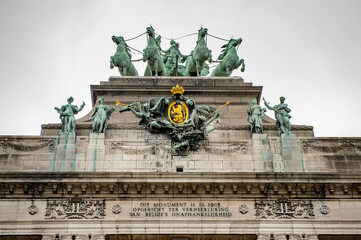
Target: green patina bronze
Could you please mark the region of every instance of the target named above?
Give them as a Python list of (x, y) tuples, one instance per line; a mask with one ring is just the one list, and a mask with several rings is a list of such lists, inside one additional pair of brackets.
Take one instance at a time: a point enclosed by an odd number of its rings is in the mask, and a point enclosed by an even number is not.
[(188, 59), (187, 58), (185, 73), (186, 76), (201, 76), (201, 73), (204, 67), (204, 63), (208, 60), (210, 62), (212, 62), (211, 50), (209, 49), (208, 48), (205, 39), (204, 39), (207, 34), (208, 29), (206, 28), (201, 28), (198, 32), (198, 37), (197, 44), (195, 48)]
[(216, 77), (229, 77), (232, 73), (232, 71), (242, 65), (241, 72), (244, 72), (245, 68), (245, 64), (243, 59), (239, 60), (239, 58), (237, 54), (236, 47), (240, 45), (242, 42), (242, 38), (238, 38), (240, 39), (232, 39), (226, 44), (221, 47), (225, 49), (223, 49), (222, 52), (218, 58), (221, 62), (213, 71), (211, 75), (211, 76)]
[[(262, 121), (264, 114), (265, 111), (266, 113), (266, 109), (265, 108), (261, 108), (261, 106), (257, 104), (257, 99), (253, 99), (251, 100), (253, 101), (248, 101), (247, 111), (249, 118), (248, 116), (248, 121), (251, 125), (251, 129), (252, 133), (261, 134), (263, 133), (263, 126)], [(251, 106), (251, 102), (252, 102), (253, 106)]]
[(165, 75), (166, 70), (162, 59), (160, 48), (160, 38), (158, 42), (157, 42), (155, 38), (155, 32), (153, 28), (154, 27), (147, 27), (148, 41), (148, 43), (147, 47), (143, 50), (143, 62), (147, 61), (148, 67), (145, 72), (144, 76), (160, 76)]
[(76, 124), (75, 115), (79, 112), (84, 108), (85, 104), (84, 101), (82, 104), (79, 109), (76, 105), (71, 105), (74, 100), (74, 98), (70, 96), (67, 100), (67, 104), (62, 106), (60, 109), (57, 107), (53, 108), (61, 115), (59, 117), (61, 120), (62, 127), (61, 132), (68, 133), (75, 133), (76, 129)]
[(189, 151), (194, 151), (198, 150), (200, 141), (205, 139), (206, 134), (214, 130), (214, 126), (209, 126), (219, 115), (217, 110), (215, 108), (205, 105), (197, 105), (193, 100), (186, 97), (181, 94), (177, 93), (170, 97), (162, 97), (157, 101), (153, 98), (143, 104), (139, 102), (135, 102), (120, 109), (119, 112), (130, 111), (141, 120), (138, 124), (145, 125), (148, 131), (152, 133), (167, 133), (171, 139), (174, 152), (178, 154)]
[(171, 46), (168, 50), (162, 51), (165, 54), (164, 59), (166, 71), (166, 76), (184, 76), (185, 67), (181, 65), (179, 65), (180, 60), (182, 59), (186, 59), (188, 57), (183, 55), (182, 54), (179, 49), (179, 43), (178, 43), (173, 40), (170, 41)]
[(105, 133), (106, 130), (108, 125), (108, 121), (110, 118), (110, 117), (115, 110), (115, 108), (113, 107), (109, 107), (106, 105), (104, 105), (104, 100), (105, 99), (101, 98), (99, 100), (99, 105), (95, 107), (94, 111), (91, 115), (89, 119), (90, 120), (94, 120), (92, 127), (92, 132), (95, 133)]
[(110, 57), (110, 68), (113, 69), (114, 67), (118, 67), (119, 73), (120, 71), (121, 76), (138, 76), (138, 73), (135, 67), (131, 61), (132, 55), (131, 57), (130, 51), (123, 37), (117, 36), (112, 36), (112, 38), (113, 42), (117, 45), (116, 54), (115, 52), (114, 56)]
[(288, 108), (288, 105), (284, 103), (285, 99), (282, 95), (280, 98), (280, 104), (276, 105), (272, 107), (269, 104), (271, 103), (267, 103), (265, 99), (263, 98), (265, 106), (269, 109), (274, 111), (275, 113), (276, 122), (276, 126), (278, 130), (278, 135), (281, 136), (281, 134), (287, 134), (291, 133), (291, 127), (290, 120), (291, 116), (288, 114), (292, 111)]
[[(143, 50), (143, 56), (142, 60), (148, 62), (143, 76), (205, 76), (209, 74), (209, 67), (206, 61), (212, 63), (211, 51), (207, 46), (205, 38), (209, 29), (201, 27), (198, 31), (198, 37), (194, 50), (188, 55), (182, 55), (179, 48), (179, 43), (171, 39), (169, 50), (162, 50), (161, 45), (161, 36), (155, 37), (155, 31), (152, 26), (146, 28), (146, 32), (129, 40), (132, 40), (141, 36), (146, 33), (148, 37), (147, 39), (148, 43), (147, 47)], [(230, 39), (228, 43), (222, 46), (223, 50), (218, 59), (220, 63), (212, 72), (211, 76), (216, 77), (227, 77), (231, 75), (233, 71), (241, 66), (241, 72), (245, 72), (245, 64), (243, 59), (239, 59), (236, 49), (241, 43), (243, 39)], [(137, 71), (132, 63), (130, 51), (128, 46), (122, 37), (113, 36), (112, 39), (117, 45), (117, 50), (115, 54), (110, 60), (110, 68), (118, 67), (119, 71), (122, 76), (139, 76)], [(188, 37), (197, 33), (192, 33), (180, 38)], [(221, 40), (228, 41), (212, 35), (208, 35)], [(180, 64), (185, 62), (185, 66)]]
[(180, 125), (171, 132), (169, 133), (172, 139), (173, 147), (176, 153), (179, 154), (182, 152), (193, 151), (197, 151), (199, 148), (199, 142), (205, 139), (207, 134), (215, 129), (214, 126), (209, 126), (219, 115), (216, 109), (212, 107), (205, 105), (198, 105), (191, 99), (186, 100), (187, 105), (193, 108), (190, 116), (188, 120), (184, 124)]

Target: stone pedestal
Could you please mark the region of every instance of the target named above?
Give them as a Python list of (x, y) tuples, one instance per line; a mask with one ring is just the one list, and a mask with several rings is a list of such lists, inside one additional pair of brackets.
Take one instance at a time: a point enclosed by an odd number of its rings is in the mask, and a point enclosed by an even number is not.
[(296, 135), (295, 135), (291, 133), (289, 134), (282, 134), (281, 136), (282, 156), (284, 164), (284, 170), (288, 172), (304, 172), (304, 164), (302, 156), (302, 152), (297, 139)]
[(264, 170), (268, 171), (272, 171), (273, 169), (272, 158), (272, 154), (270, 150), (270, 147), (269, 140), (266, 134), (253, 134), (252, 137), (253, 161), (254, 159), (254, 169), (257, 171), (264, 171)]
[(102, 170), (106, 169), (105, 162), (105, 134), (103, 133), (90, 133), (89, 138), (89, 143), (87, 148), (86, 161), (86, 171), (96, 172), (98, 170)]
[(75, 167), (76, 147), (76, 137), (75, 133), (60, 133), (58, 137), (57, 145), (55, 150), (54, 152), (52, 164), (52, 171), (55, 172), (68, 172), (75, 171)]

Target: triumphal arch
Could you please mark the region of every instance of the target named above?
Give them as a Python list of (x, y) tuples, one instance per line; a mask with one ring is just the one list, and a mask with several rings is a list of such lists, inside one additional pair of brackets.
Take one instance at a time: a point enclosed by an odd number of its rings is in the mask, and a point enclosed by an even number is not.
[(279, 103), (270, 103), (261, 97), (262, 87), (256, 86), (240, 77), (231, 76), (232, 71), (238, 76), (246, 67), (246, 61), (238, 57), (237, 50), (243, 39), (231, 39), (224, 44), (221, 54), (216, 61), (204, 40), (208, 33), (206, 27), (199, 30), (195, 49), (188, 55), (181, 53), (178, 42), (171, 40), (169, 49), (164, 50), (153, 28), (147, 27), (148, 44), (142, 53), (147, 66), (143, 77), (132, 64), (131, 41), (122, 37), (112, 36), (117, 51), (110, 59), (111, 67), (119, 69), (120, 74), (91, 87), (93, 110), (83, 117), (76, 120), (76, 114), (81, 111), (86, 103), (79, 106), (73, 104), (74, 99), (70, 96), (64, 105), (48, 109), (61, 117), (58, 123), (42, 124), (41, 136), (0, 136), (0, 239), (13, 240), (175, 240), (302, 240), (361, 239), (361, 138), (315, 137), (312, 126), (292, 125), (292, 103), (282, 96)]

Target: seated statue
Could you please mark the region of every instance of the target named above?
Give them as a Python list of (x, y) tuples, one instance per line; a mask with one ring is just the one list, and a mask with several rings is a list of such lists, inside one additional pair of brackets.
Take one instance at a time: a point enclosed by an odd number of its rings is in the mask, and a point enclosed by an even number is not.
[(105, 99), (101, 98), (99, 100), (99, 105), (95, 107), (95, 109), (93, 113), (91, 115), (89, 119), (90, 120), (94, 120), (92, 127), (92, 132), (95, 133), (105, 133), (106, 130), (108, 125), (108, 121), (110, 118), (110, 117), (115, 110), (114, 106), (110, 108), (106, 105), (104, 105), (104, 100)]
[(276, 125), (276, 126), (278, 130), (278, 135), (281, 136), (281, 134), (287, 134), (291, 133), (290, 128), (291, 130), (290, 118), (292, 117), (288, 114), (292, 111), (288, 108), (288, 105), (284, 103), (285, 99), (282, 95), (280, 98), (280, 104), (276, 105), (272, 107), (268, 104), (264, 98), (263, 98), (265, 106), (269, 109), (275, 111)]
[(62, 127), (61, 132), (66, 133), (75, 133), (76, 129), (76, 122), (75, 117), (74, 115), (81, 111), (84, 107), (85, 105), (84, 101), (82, 104), (79, 109), (76, 105), (71, 105), (74, 100), (74, 98), (70, 96), (67, 100), (67, 104), (62, 106), (60, 109), (56, 107), (54, 109), (60, 114), (59, 118), (61, 119)]

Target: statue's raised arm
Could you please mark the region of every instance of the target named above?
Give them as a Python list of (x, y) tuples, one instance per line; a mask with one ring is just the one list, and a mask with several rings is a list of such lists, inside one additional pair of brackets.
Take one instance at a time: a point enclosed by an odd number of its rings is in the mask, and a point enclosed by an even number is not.
[(268, 104), (270, 104), (270, 103), (266, 101), (264, 97), (261, 99), (264, 101), (264, 105), (270, 110), (276, 110)]

